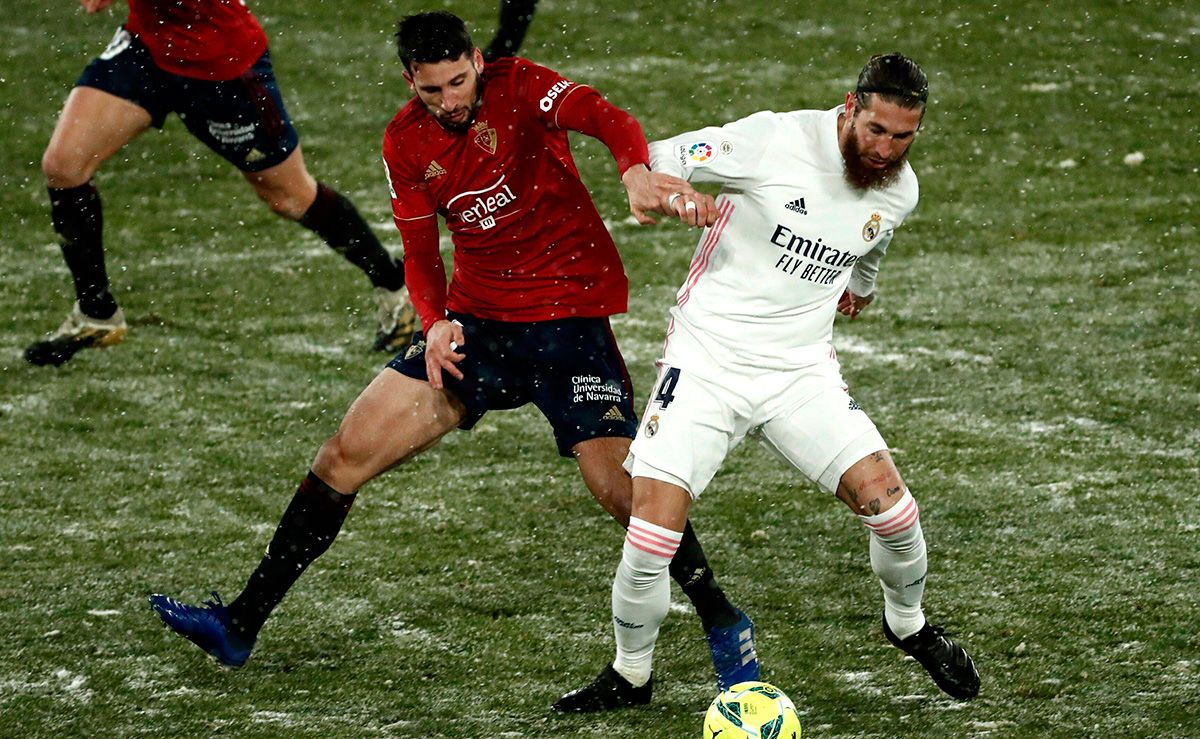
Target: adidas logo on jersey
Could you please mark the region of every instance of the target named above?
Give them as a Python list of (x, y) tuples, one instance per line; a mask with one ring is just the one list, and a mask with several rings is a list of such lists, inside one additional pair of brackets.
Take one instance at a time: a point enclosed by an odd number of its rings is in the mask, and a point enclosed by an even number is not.
[(785, 208), (803, 215), (807, 215), (807, 212), (804, 198), (798, 198), (786, 204)]
[(625, 417), (617, 406), (613, 405), (602, 417), (602, 420), (609, 421), (624, 421)]
[(424, 176), (425, 180), (429, 180), (448, 173), (443, 167), (434, 160), (429, 165), (425, 171)]

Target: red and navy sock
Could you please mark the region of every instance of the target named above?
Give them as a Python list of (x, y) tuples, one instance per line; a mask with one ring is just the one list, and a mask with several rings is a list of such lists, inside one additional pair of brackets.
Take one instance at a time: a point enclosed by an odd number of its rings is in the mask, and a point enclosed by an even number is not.
[(352, 203), (342, 195), (322, 183), (318, 183), (317, 197), (300, 220), (300, 224), (316, 233), (332, 248), (364, 272), (374, 286), (396, 291), (404, 286), (403, 262), (394, 259), (383, 246)]
[(705, 631), (718, 627), (727, 627), (740, 620), (740, 614), (730, 602), (717, 582), (691, 524), (688, 519), (678, 548), (669, 566), (670, 576), (676, 581), (692, 603)]
[(308, 566), (329, 548), (340, 529), (356, 497), (356, 493), (342, 494), (335, 490), (310, 471), (298, 489), (280, 521), (264, 557), (250, 577), (244, 591), (227, 607), (236, 633), (248, 643), (253, 642), (269, 615)]

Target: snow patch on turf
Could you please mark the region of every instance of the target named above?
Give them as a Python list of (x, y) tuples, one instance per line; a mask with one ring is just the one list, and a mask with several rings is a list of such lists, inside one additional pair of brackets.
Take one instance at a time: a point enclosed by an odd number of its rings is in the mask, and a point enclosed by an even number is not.
[(313, 342), (309, 337), (301, 335), (290, 335), (276, 338), (277, 344), (287, 351), (298, 354), (304, 354), (324, 357), (330, 359), (339, 359), (346, 357), (346, 351), (344, 347), (336, 345), (324, 345)]
[(85, 704), (91, 702), (95, 691), (86, 687), (88, 676), (73, 673), (65, 669), (58, 669), (46, 680), (30, 680), (12, 679), (0, 680), (0, 705), (19, 695), (52, 696), (73, 704)]
[(911, 358), (906, 354), (895, 352), (884, 352), (872, 344), (858, 337), (840, 336), (835, 343), (835, 347), (838, 352), (865, 357), (880, 363), (906, 365), (911, 363)]
[(849, 686), (868, 695), (875, 696), (879, 696), (883, 694), (882, 689), (872, 684), (873, 678), (873, 673), (869, 671), (843, 671), (834, 674), (838, 679)]

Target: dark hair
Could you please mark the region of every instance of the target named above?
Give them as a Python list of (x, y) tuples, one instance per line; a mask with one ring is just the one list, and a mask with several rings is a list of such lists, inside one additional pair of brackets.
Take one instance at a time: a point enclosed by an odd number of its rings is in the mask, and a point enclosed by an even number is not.
[(883, 55), (874, 55), (859, 73), (855, 92), (857, 105), (861, 108), (867, 106), (867, 96), (872, 93), (880, 95), (883, 100), (908, 109), (923, 108), (928, 101), (928, 78), (917, 63), (898, 52)]
[(475, 47), (463, 20), (448, 11), (433, 11), (406, 16), (399, 23), (396, 35), (398, 54), (406, 69), (411, 72), (413, 63), (433, 63), (460, 58), (464, 54), (469, 54)]

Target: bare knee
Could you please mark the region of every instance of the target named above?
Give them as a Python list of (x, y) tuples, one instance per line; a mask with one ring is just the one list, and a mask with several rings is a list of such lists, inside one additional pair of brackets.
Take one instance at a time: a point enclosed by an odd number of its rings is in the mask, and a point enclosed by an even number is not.
[(259, 199), (263, 201), (273, 213), (287, 219), (297, 221), (301, 219), (317, 198), (317, 182), (303, 167), (298, 149), (286, 162), (261, 172), (243, 172), (243, 176), (250, 183)]
[(89, 181), (99, 165), (99, 161), (92, 158), (87, 158), (73, 154), (68, 150), (52, 144), (44, 153), (41, 164), (43, 173), (50, 188), (61, 189), (77, 187)]
[(347, 493), (354, 492), (374, 475), (368, 470), (370, 456), (367, 449), (355, 444), (353, 437), (340, 429), (320, 447), (312, 465), (312, 471), (325, 482), (340, 492)]
[(837, 496), (858, 515), (863, 516), (879, 515), (891, 509), (905, 493), (906, 488), (888, 450), (881, 450), (868, 455), (850, 467), (842, 476), (837, 489)]
[(298, 221), (302, 218), (312, 201), (305, 202), (305, 199), (290, 191), (272, 188), (256, 186), (255, 191), (260, 200), (264, 202), (273, 213), (288, 220)]

